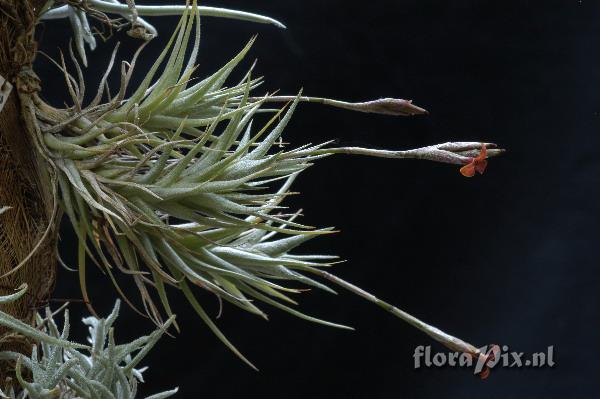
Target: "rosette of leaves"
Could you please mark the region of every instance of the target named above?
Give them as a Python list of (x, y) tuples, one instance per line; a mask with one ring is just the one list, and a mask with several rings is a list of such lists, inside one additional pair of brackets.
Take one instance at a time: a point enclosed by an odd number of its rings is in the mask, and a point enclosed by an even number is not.
[[(172, 318), (150, 335), (141, 337), (127, 344), (116, 344), (115, 338), (114, 325), (119, 313), (120, 302), (117, 301), (110, 315), (102, 319), (92, 316), (82, 319), (89, 330), (88, 345), (74, 343), (68, 340), (70, 327), (68, 310), (63, 311), (64, 323), (62, 332), (53, 318), (59, 311), (53, 313), (46, 307), (45, 318), (36, 313), (36, 326), (32, 327), (9, 315), (0, 311), (0, 325), (6, 326), (38, 343), (33, 346), (31, 355), (27, 357), (22, 354), (8, 351), (0, 351), (0, 359), (16, 362), (15, 373), (18, 385), (7, 382), (8, 388), (3, 392), (0, 388), (0, 397), (12, 399), (48, 399), (52, 398), (113, 399), (136, 399), (138, 382), (144, 382), (142, 374), (147, 368), (136, 368), (174, 320)], [(26, 292), (26, 287), (21, 287), (20, 291), (12, 295), (0, 297), (0, 304), (16, 300)], [(163, 399), (176, 394), (177, 388), (147, 397), (147, 399)]]
[[(296, 176), (319, 159), (335, 153), (361, 154), (394, 158), (417, 158), (465, 165), (487, 144), (489, 157), (500, 153), (492, 143), (450, 143), (405, 151), (385, 151), (360, 148), (331, 148), (329, 142), (292, 148), (281, 147), (279, 139), (300, 101), (314, 101), (359, 111), (403, 115), (425, 112), (406, 100), (386, 99), (354, 104), (308, 97), (251, 96), (251, 92), (261, 84), (262, 79), (253, 77), (251, 69), (239, 83), (226, 87), (229, 76), (251, 48), (254, 38), (232, 59), (216, 72), (198, 81), (194, 79), (200, 37), (199, 10), (195, 2), (186, 10), (168, 43), (133, 94), (125, 96), (142, 46), (131, 61), (120, 63), (120, 88), (112, 98), (104, 88), (116, 57), (116, 48), (93, 100), (84, 107), (85, 86), (82, 72), (72, 52), (77, 78), (68, 73), (64, 58), (58, 65), (63, 72), (74, 105), (67, 109), (55, 109), (36, 96), (29, 107), (36, 116), (40, 146), (52, 166), (61, 210), (70, 218), (79, 240), (79, 276), (84, 299), (90, 304), (86, 288), (86, 258), (90, 258), (106, 272), (126, 301), (136, 308), (121, 291), (114, 276), (114, 267), (132, 277), (141, 295), (145, 313), (161, 326), (164, 314), (173, 318), (167, 288), (179, 289), (207, 325), (231, 350), (251, 365), (218, 329), (195, 296), (195, 287), (209, 291), (219, 298), (263, 318), (268, 318), (258, 304), (265, 303), (307, 320), (339, 328), (350, 328), (303, 314), (291, 306), (297, 303), (289, 296), (301, 290), (287, 287), (287, 282), (300, 283), (330, 292), (335, 292), (323, 283), (324, 279), (348, 289), (385, 308), (446, 345), (476, 354), (477, 349), (432, 327), (325, 271), (338, 258), (324, 255), (298, 255), (291, 251), (311, 238), (332, 233), (333, 228), (315, 228), (298, 222), (299, 212), (289, 212), (281, 206)], [(263, 109), (265, 102), (292, 100), (281, 109)], [(257, 125), (261, 112), (269, 115), (265, 123)], [(188, 58), (185, 53), (191, 40), (193, 44)]]

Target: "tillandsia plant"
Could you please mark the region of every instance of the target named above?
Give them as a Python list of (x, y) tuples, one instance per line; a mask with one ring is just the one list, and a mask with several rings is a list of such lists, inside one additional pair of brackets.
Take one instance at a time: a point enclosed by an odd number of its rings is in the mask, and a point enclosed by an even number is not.
[[(62, 332), (53, 318), (63, 309), (53, 312), (47, 307), (43, 318), (40, 314), (35, 313), (35, 326), (31, 326), (0, 311), (2, 323), (11, 327), (14, 331), (35, 341), (29, 356), (10, 351), (0, 351), (0, 359), (16, 362), (15, 377), (19, 387), (7, 383), (6, 393), (0, 387), (0, 397), (9, 399), (44, 398), (94, 398), (103, 397), (121, 399), (136, 397), (137, 384), (144, 381), (142, 374), (147, 368), (135, 369), (175, 319), (170, 319), (162, 326), (150, 335), (141, 337), (129, 343), (116, 345), (114, 325), (119, 313), (120, 303), (118, 299), (112, 311), (106, 318), (100, 319), (93, 316), (82, 319), (89, 331), (88, 345), (80, 344), (68, 341), (70, 326), (68, 308), (63, 312), (64, 324)], [(0, 297), (0, 303), (11, 303), (26, 293), (27, 286), (23, 285), (15, 294)], [(169, 397), (177, 393), (177, 388), (147, 397), (147, 399), (160, 399)], [(31, 382), (27, 381), (23, 374), (23, 367), (31, 377)]]
[[(245, 12), (197, 6), (196, 1), (185, 5), (145, 6), (109, 0), (25, 1), (9, 10), (10, 1), (1, 0), (5, 20), (25, 29), (4, 32), (14, 40), (1, 42), (3, 52), (14, 61), (4, 62), (2, 72), (14, 85), (16, 94), (2, 111), (0, 154), (8, 176), (0, 175), (1, 226), (0, 231), (0, 275), (3, 292), (12, 296), (0, 304), (0, 336), (3, 377), (19, 385), (8, 389), (13, 397), (50, 397), (60, 391), (67, 397), (135, 397), (137, 355), (133, 360), (126, 355), (141, 348), (143, 354), (169, 326), (179, 331), (169, 300), (172, 289), (180, 290), (196, 313), (228, 348), (254, 367), (221, 332), (195, 296), (199, 287), (238, 307), (266, 319), (262, 302), (313, 322), (346, 329), (351, 328), (298, 312), (290, 295), (303, 291), (287, 285), (292, 282), (335, 293), (328, 283), (345, 288), (378, 305), (450, 348), (476, 357), (487, 356), (472, 345), (439, 330), (326, 271), (340, 259), (330, 255), (301, 255), (294, 252), (306, 240), (335, 232), (334, 228), (317, 228), (300, 223), (300, 212), (290, 212), (282, 205), (297, 175), (320, 159), (338, 153), (402, 159), (413, 158), (459, 165), (461, 174), (470, 177), (485, 170), (487, 158), (502, 153), (493, 142), (452, 142), (404, 151), (392, 151), (355, 147), (335, 147), (332, 141), (288, 147), (280, 138), (300, 102), (315, 102), (353, 111), (405, 116), (428, 113), (408, 100), (388, 98), (356, 103), (302, 95), (282, 96), (270, 93), (255, 94), (262, 81), (250, 68), (239, 83), (229, 84), (229, 76), (250, 50), (255, 38), (213, 74), (198, 79), (196, 62), (200, 40), (200, 17), (217, 16), (284, 26), (271, 18)], [(167, 44), (148, 71), (136, 71), (136, 61), (146, 44), (142, 44), (131, 61), (120, 63), (120, 86), (110, 92), (107, 79), (117, 60), (117, 43), (93, 99), (86, 104), (84, 72), (72, 47), (68, 48), (75, 74), (69, 72), (64, 55), (56, 63), (63, 76), (73, 104), (63, 110), (45, 103), (38, 93), (43, 85), (31, 69), (35, 48), (32, 30), (39, 19), (70, 18), (78, 58), (86, 65), (86, 42), (92, 51), (97, 44), (87, 18), (95, 18), (110, 29), (129, 28), (129, 35), (148, 41), (158, 34), (155, 28), (141, 17), (180, 14), (181, 18)], [(78, 271), (83, 298), (94, 317), (85, 320), (93, 327), (92, 360), (78, 350), (88, 348), (67, 343), (65, 332), (59, 334), (49, 312), (44, 319), (31, 310), (50, 295), (55, 268), (57, 227), (63, 213), (68, 217), (78, 238)], [(155, 321), (159, 332), (124, 347), (115, 346), (111, 326), (119, 306), (105, 321), (99, 321), (87, 293), (86, 270), (88, 259), (104, 270), (128, 305)], [(117, 285), (116, 272), (131, 276), (139, 292), (142, 310)], [(21, 139), (7, 129), (19, 115), (25, 122)], [(138, 87), (130, 88), (133, 73), (146, 73)], [(27, 293), (12, 294), (24, 282), (30, 287)], [(32, 175), (22, 174), (23, 161), (31, 166)], [(281, 108), (267, 108), (267, 103), (281, 103)], [(31, 377), (20, 372), (23, 365), (30, 370)], [(19, 151), (28, 151), (24, 160), (18, 159)]]

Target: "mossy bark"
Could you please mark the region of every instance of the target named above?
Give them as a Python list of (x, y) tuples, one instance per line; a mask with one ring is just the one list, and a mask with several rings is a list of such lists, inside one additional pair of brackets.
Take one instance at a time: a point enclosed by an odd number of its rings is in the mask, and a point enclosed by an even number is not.
[[(48, 176), (48, 166), (35, 146), (31, 115), (23, 110), (31, 91), (39, 88), (33, 77), (31, 67), (37, 48), (34, 38), (34, 32), (37, 16), (45, 0), (0, 0), (0, 74), (13, 84), (13, 89), (0, 114), (0, 205), (13, 207), (0, 216), (0, 277), (10, 272), (27, 257), (42, 238), (49, 224), (54, 222), (51, 217), (53, 208), (52, 189)], [(20, 301), (0, 306), (1, 310), (27, 323), (32, 323), (35, 310), (47, 300), (53, 286), (56, 266), (56, 246), (57, 234), (55, 226), (51, 226), (51, 231), (29, 260), (17, 271), (0, 279), (0, 295), (10, 294), (24, 282), (29, 287), (26, 295)], [(24, 339), (0, 326), (0, 350), (14, 350), (29, 354), (30, 344)], [(4, 379), (8, 372), (9, 365), (0, 363), (0, 384), (4, 385)]]

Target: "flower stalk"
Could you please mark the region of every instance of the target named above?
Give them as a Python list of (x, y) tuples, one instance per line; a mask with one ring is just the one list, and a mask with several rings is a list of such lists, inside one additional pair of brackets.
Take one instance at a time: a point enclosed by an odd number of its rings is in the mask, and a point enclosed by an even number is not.
[(433, 326), (426, 323), (404, 311), (378, 298), (374, 295), (328, 272), (320, 270), (312, 270), (311, 272), (342, 287), (355, 294), (377, 305), (404, 321), (423, 332), (449, 349), (471, 355), (477, 357), (481, 354), (480, 350), (474, 346), (458, 338), (448, 334)]
[(398, 151), (371, 149), (359, 147), (342, 147), (321, 149), (316, 151), (317, 154), (338, 154), (361, 155), (394, 159), (417, 159), (452, 164), (463, 165), (471, 163), (474, 157), (481, 156), (480, 151), (482, 147), (488, 148), (485, 158), (494, 157), (506, 152), (493, 143), (469, 142), (448, 142), (441, 144), (433, 145), (410, 150)]
[[(408, 100), (392, 98), (384, 98), (362, 102), (349, 102), (325, 98), (317, 97), (300, 96), (297, 101), (301, 102), (316, 103), (352, 111), (377, 114), (399, 116), (408, 116), (428, 114), (428, 111), (413, 104), (412, 100)], [(270, 96), (265, 99), (253, 97), (249, 98), (250, 102), (262, 101), (267, 102), (292, 102), (297, 98), (293, 96)]]

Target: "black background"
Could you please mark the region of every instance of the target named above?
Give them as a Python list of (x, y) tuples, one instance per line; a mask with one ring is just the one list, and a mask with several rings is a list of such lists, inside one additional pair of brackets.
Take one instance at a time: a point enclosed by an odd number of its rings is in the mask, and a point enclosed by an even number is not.
[[(356, 2), (342, 1), (214, 1), (209, 4), (265, 13), (286, 23), (288, 30), (244, 22), (204, 18), (199, 74), (214, 72), (256, 32), (260, 37), (237, 76), (257, 57), (257, 73), (267, 77), (259, 92), (278, 89), (293, 95), (302, 86), (307, 94), (354, 100), (394, 97), (411, 99), (431, 112), (430, 116), (407, 118), (359, 114), (308, 104), (301, 105), (284, 138), (296, 145), (336, 138), (344, 145), (367, 145), (378, 148), (405, 149), (448, 141), (491, 140), (508, 149), (506, 156), (491, 160), (485, 175), (467, 179), (458, 174), (458, 167), (417, 161), (400, 161), (341, 156), (326, 159), (304, 173), (294, 187), (303, 193), (288, 204), (294, 208), (303, 207), (307, 224), (338, 227), (342, 233), (309, 242), (302, 251), (336, 254), (350, 261), (335, 268), (336, 273), (444, 330), (478, 345), (499, 343), (530, 354), (554, 345), (556, 366), (542, 369), (494, 369), (490, 378), (482, 382), (467, 369), (450, 368), (413, 370), (414, 347), (431, 344), (434, 350), (446, 350), (423, 334), (371, 304), (345, 291), (336, 296), (314, 291), (301, 296), (301, 307), (308, 313), (356, 327), (355, 333), (314, 325), (269, 308), (269, 323), (227, 305), (218, 323), (237, 347), (262, 370), (258, 373), (243, 364), (213, 336), (176, 292), (176, 308), (183, 331), (175, 340), (166, 336), (147, 360), (145, 392), (149, 393), (179, 385), (181, 398), (206, 397), (368, 398), (411, 397), (593, 397), (598, 372), (597, 341), (599, 322), (597, 244), (600, 107), (597, 94), (600, 89), (600, 3), (595, 1), (451, 1), (417, 0)], [(67, 93), (58, 72), (40, 57), (36, 68), (45, 82), (43, 94), (48, 101), (60, 105)], [(95, 307), (106, 313), (117, 296), (108, 279), (93, 269), (88, 277)], [(67, 21), (51, 21), (41, 29), (42, 49), (55, 57), (59, 46), (65, 47), (69, 33)], [(117, 337), (122, 341), (151, 330), (152, 324), (125, 308), (118, 322)], [(153, 19), (162, 34), (143, 55), (140, 72), (150, 64), (178, 19)], [(95, 83), (106, 65), (113, 43), (106, 43), (90, 55), (89, 80)], [(80, 298), (77, 275), (60, 270), (55, 297)], [(68, 263), (75, 264), (75, 242), (65, 223), (60, 252)], [(121, 34), (125, 60), (139, 43)], [(214, 316), (218, 310), (218, 302), (208, 294), (201, 297)], [(71, 305), (76, 319), (87, 313), (81, 304)]]

